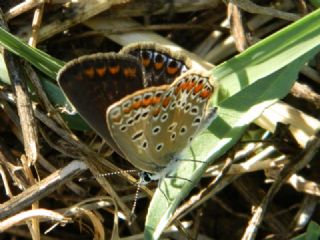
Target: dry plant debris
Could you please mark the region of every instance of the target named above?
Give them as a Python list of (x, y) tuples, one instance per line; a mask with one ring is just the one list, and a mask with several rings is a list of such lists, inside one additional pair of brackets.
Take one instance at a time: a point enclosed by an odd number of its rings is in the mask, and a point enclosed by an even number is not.
[[(157, 184), (151, 184), (143, 188), (137, 207), (135, 220), (129, 224), (130, 213), (134, 196), (136, 179), (127, 173), (78, 182), (79, 175), (90, 178), (88, 167), (96, 177), (101, 173), (114, 172), (132, 168), (126, 161), (111, 151), (93, 131), (71, 131), (59, 114), (60, 110), (51, 104), (40, 82), (38, 73), (27, 63), (5, 50), (5, 57), (8, 69), (16, 69), (17, 73), (9, 71), (13, 86), (0, 83), (0, 174), (1, 178), (0, 235), (2, 239), (16, 238), (23, 239), (61, 239), (67, 237), (71, 239), (118, 239), (120, 235), (126, 239), (143, 239), (144, 223), (149, 201)], [(319, 146), (318, 119), (320, 115), (319, 77), (319, 55), (312, 64), (304, 67), (299, 78), (286, 98), (267, 109), (261, 117), (249, 127), (245, 136), (261, 136), (262, 141), (253, 141), (251, 137), (244, 138), (216, 163), (210, 166), (197, 186), (177, 210), (172, 218), (172, 223), (162, 235), (169, 239), (288, 239), (298, 235), (305, 230), (310, 221), (319, 222), (320, 214), (317, 204), (320, 196), (318, 150)], [(148, 41), (179, 46), (189, 51), (194, 62), (208, 69), (243, 51), (258, 41), (279, 30), (315, 10), (310, 0), (267, 1), (171, 0), (144, 1), (140, 0), (80, 1), (20, 1), (12, 0), (0, 2), (3, 15), (2, 28), (7, 25), (11, 33), (60, 60), (67, 61), (88, 53), (118, 51), (123, 46), (133, 42)], [(28, 95), (29, 82), (22, 81), (27, 74), (36, 97)]]

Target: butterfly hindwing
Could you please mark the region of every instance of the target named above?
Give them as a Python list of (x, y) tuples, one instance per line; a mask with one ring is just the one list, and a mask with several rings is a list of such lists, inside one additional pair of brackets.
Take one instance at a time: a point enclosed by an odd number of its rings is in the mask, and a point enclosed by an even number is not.
[(138, 91), (124, 98), (110, 106), (107, 112), (107, 121), (109, 130), (114, 140), (119, 147), (130, 162), (138, 168), (148, 172), (156, 172), (166, 167), (172, 159), (186, 147), (190, 142), (192, 138), (201, 128), (201, 124), (206, 112), (207, 103), (212, 93), (213, 89), (209, 82), (209, 78), (197, 73), (188, 72), (175, 80), (171, 85), (165, 85), (156, 87), (152, 87)]
[(152, 151), (153, 161), (160, 166), (166, 166), (172, 159), (177, 159), (182, 150), (188, 146), (196, 134), (201, 130), (207, 114), (207, 103), (213, 91), (213, 88), (210, 83), (210, 78), (200, 73), (196, 73), (191, 70), (179, 77), (171, 84), (163, 95), (160, 103), (155, 108), (156, 115), (150, 116), (150, 118), (145, 129), (147, 138)]
[(166, 84), (170, 84), (179, 76), (191, 68), (191, 61), (186, 55), (181, 52), (174, 52), (167, 48), (155, 43), (147, 43), (135, 43), (127, 46), (122, 49), (120, 53), (133, 55), (138, 58), (142, 65), (144, 69), (145, 73), (145, 87), (158, 86)]
[(154, 157), (151, 150), (152, 147), (146, 137), (146, 135), (150, 129), (148, 122), (155, 113), (156, 107), (161, 100), (164, 92), (165, 92), (168, 86), (164, 85), (165, 86), (152, 87), (138, 91), (124, 98), (110, 106), (107, 111), (106, 114), (108, 128), (114, 140), (128, 160), (137, 168), (149, 172), (155, 172), (161, 169), (164, 166), (158, 166), (153, 161)]

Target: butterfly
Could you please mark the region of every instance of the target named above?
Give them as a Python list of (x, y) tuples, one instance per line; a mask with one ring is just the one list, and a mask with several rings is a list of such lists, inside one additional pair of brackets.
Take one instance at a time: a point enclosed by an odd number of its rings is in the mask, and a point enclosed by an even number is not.
[(143, 177), (146, 181), (160, 179), (168, 173), (179, 159), (179, 155), (190, 143), (195, 135), (207, 126), (216, 116), (216, 108), (208, 108), (209, 99), (216, 90), (216, 85), (211, 76), (204, 72), (192, 70), (190, 58), (179, 52), (173, 52), (169, 49), (154, 43), (140, 43), (126, 46), (118, 53), (99, 53), (80, 57), (69, 62), (59, 71), (57, 79), (60, 86), (70, 102), (74, 106), (85, 121), (117, 152), (137, 168), (143, 171)]

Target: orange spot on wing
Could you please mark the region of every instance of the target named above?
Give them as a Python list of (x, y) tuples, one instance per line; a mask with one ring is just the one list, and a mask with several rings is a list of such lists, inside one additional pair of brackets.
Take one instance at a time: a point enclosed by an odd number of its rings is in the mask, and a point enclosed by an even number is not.
[(114, 66), (112, 66), (108, 68), (109, 71), (111, 75), (113, 75), (117, 74), (120, 70), (120, 66), (118, 65)]
[(167, 72), (169, 75), (173, 75), (177, 73), (178, 69), (178, 67), (169, 67), (171, 66), (167, 67)]
[(156, 117), (160, 114), (160, 108), (158, 108), (152, 112), (153, 116)]
[(162, 102), (162, 106), (165, 108), (168, 106), (171, 100), (171, 97), (166, 97)]
[(151, 60), (148, 58), (143, 58), (142, 60), (142, 64), (146, 67), (150, 64)]
[(121, 117), (119, 114), (119, 116), (112, 118), (112, 121), (116, 123), (119, 123), (121, 121)]
[(182, 83), (180, 86), (180, 89), (185, 90), (187, 89), (188, 85), (188, 83), (184, 82), (186, 83)]
[(203, 84), (200, 84), (194, 87), (194, 93), (196, 94), (200, 91), (202, 90), (203, 86)]
[(190, 82), (186, 85), (186, 89), (188, 92), (194, 87), (195, 83), (191, 82)]
[(180, 85), (176, 87), (174, 93), (176, 95), (180, 92), (181, 88), (181, 85)]
[(127, 107), (129, 108), (125, 108), (124, 107), (123, 112), (126, 114), (130, 113), (131, 109), (131, 107)]
[(132, 78), (136, 77), (136, 69), (131, 67), (128, 67), (124, 69), (124, 74), (126, 78)]
[(137, 101), (132, 104), (132, 108), (136, 110), (136, 109), (140, 108), (141, 104), (141, 101)]
[(106, 71), (106, 67), (99, 67), (101, 68), (96, 68), (96, 71), (99, 76), (102, 77), (104, 76)]
[(149, 98), (144, 98), (142, 101), (142, 105), (145, 107), (150, 106), (148, 105), (152, 104), (152, 98), (151, 97)]
[(93, 78), (95, 73), (95, 71), (93, 67), (91, 67), (84, 70), (85, 76), (86, 74), (89, 78)]
[(163, 66), (163, 62), (157, 62), (153, 65), (155, 65), (155, 69), (158, 70), (160, 70)]
[(211, 94), (211, 92), (210, 91), (205, 89), (206, 90), (203, 90), (200, 94), (201, 97), (205, 99), (206, 98), (208, 98)]
[(152, 104), (158, 104), (160, 102), (161, 98), (159, 97), (153, 97), (152, 100)]

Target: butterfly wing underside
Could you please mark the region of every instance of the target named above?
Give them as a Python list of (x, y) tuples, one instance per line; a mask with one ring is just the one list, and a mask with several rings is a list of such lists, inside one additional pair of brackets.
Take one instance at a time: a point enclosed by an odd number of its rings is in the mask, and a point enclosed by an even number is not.
[(149, 172), (157, 172), (166, 167), (190, 142), (194, 136), (201, 128), (204, 118), (205, 120), (207, 102), (213, 92), (213, 88), (209, 82), (209, 78), (198, 73), (189, 72), (177, 78), (171, 85), (165, 85), (146, 89), (138, 91), (124, 98), (110, 106), (107, 112), (107, 121), (110, 132), (114, 140), (128, 160), (135, 166), (140, 169)]
[(82, 117), (100, 136), (104, 138), (109, 145), (119, 152), (118, 148), (111, 137), (106, 124), (105, 112), (110, 105), (132, 92), (143, 88), (143, 75), (140, 63), (135, 57), (128, 55), (124, 55), (112, 53), (99, 53), (78, 58), (67, 63), (58, 73), (58, 82), (68, 99)]

